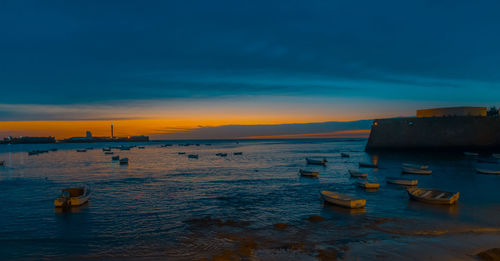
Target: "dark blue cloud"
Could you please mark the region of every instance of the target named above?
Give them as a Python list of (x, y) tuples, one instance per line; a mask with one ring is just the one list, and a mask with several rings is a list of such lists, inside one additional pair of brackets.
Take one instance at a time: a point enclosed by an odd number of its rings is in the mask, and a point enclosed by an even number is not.
[[(351, 97), (362, 96), (396, 99), (429, 99), (449, 93), (443, 100), (465, 99), (477, 84), (498, 90), (500, 79), (500, 35), (497, 30), (500, 26), (500, 1), (341, 1), (146, 1), (52, 1), (48, 2), (11, 0), (0, 2), (0, 104), (55, 104), (100, 103), (118, 100), (150, 99), (203, 98), (230, 95), (305, 95), (315, 88), (318, 95)], [(440, 92), (426, 92), (430, 88), (438, 88)], [(450, 88), (466, 89), (450, 93)], [(355, 86), (351, 83), (357, 81), (361, 84)]]

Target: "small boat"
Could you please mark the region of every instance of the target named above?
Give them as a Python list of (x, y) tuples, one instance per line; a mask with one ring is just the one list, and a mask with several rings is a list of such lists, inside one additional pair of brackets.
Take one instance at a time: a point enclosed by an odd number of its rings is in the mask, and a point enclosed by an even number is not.
[(37, 150), (38, 153), (47, 153), (50, 151), (48, 150)]
[(6, 161), (0, 161), (0, 166), (4, 166), (5, 162)]
[(111, 151), (105, 151), (105, 155), (111, 155), (115, 153)]
[(348, 171), (351, 176), (351, 177), (358, 178), (367, 178), (368, 176), (368, 174), (366, 173), (362, 173), (358, 171), (354, 170), (348, 170)]
[(119, 160), (120, 159), (119, 155), (115, 155), (117, 156), (112, 156), (112, 160)]
[(189, 153), (188, 158), (198, 159), (199, 157), (199, 155), (197, 154), (190, 154)]
[(500, 175), (500, 170), (494, 170), (480, 169), (476, 169), (477, 173), (484, 174), (496, 175)]
[(244, 153), (242, 152), (234, 152), (234, 155), (241, 155)]
[(29, 157), (30, 156), (33, 155), (37, 155), (40, 153), (37, 151), (32, 151), (28, 152)]
[(427, 165), (422, 165), (410, 163), (403, 163), (402, 166), (408, 168), (419, 169), (426, 170), (430, 167)]
[(299, 168), (299, 172), (301, 176), (308, 177), (317, 177), (319, 174), (319, 172), (309, 171), (304, 170), (300, 169)]
[(341, 157), (347, 158), (345, 157), (350, 157), (350, 155), (346, 153), (341, 153)]
[(111, 151), (111, 148), (102, 148), (102, 151), (106, 152), (107, 151)]
[(54, 152), (59, 150), (56, 148), (52, 148), (51, 147), (50, 151)]
[(88, 202), (88, 201), (90, 197), (90, 190), (86, 187), (78, 187), (76, 188), (71, 188), (63, 189), (61, 194), (54, 202), (54, 206), (57, 208), (69, 208), (75, 206), (80, 206)]
[(471, 152), (464, 152), (464, 155), (467, 156), (479, 156), (479, 153)]
[(145, 149), (145, 146), (139, 146), (136, 148), (141, 149)]
[(306, 159), (307, 164), (316, 165), (324, 165), (322, 166), (326, 165), (327, 160), (324, 157), (322, 160), (318, 160), (307, 158)]
[(359, 181), (355, 183), (360, 187), (367, 189), (379, 189), (380, 185), (381, 184), (376, 183), (372, 183), (365, 181)]
[(225, 157), (227, 156), (227, 153), (217, 153), (216, 156)]
[(84, 149), (77, 149), (76, 152), (85, 152), (88, 150)]
[(321, 195), (326, 202), (336, 205), (348, 208), (363, 208), (366, 204), (366, 200), (364, 199), (359, 199), (346, 195), (329, 191), (321, 191)]
[(443, 204), (448, 205), (455, 204), (459, 198), (459, 192), (454, 193), (432, 189), (418, 188), (414, 187), (412, 188), (408, 188), (407, 191), (411, 199), (427, 203), (434, 204)]
[(387, 183), (392, 184), (402, 185), (407, 186), (415, 186), (418, 184), (418, 180), (411, 179), (407, 179), (394, 177), (386, 177), (386, 179)]
[(121, 158), (123, 159), (119, 159), (119, 161), (120, 165), (124, 165), (128, 164), (129, 161), (128, 158)]
[(178, 155), (182, 155), (186, 154), (186, 152), (178, 152)]
[(432, 174), (432, 170), (424, 169), (420, 169), (405, 167), (402, 168), (402, 173), (405, 174), (409, 174), (424, 175), (428, 175)]
[(122, 146), (121, 148), (120, 146), (120, 150), (130, 150), (130, 147), (126, 147)]
[(359, 165), (359, 167), (364, 168), (378, 168), (378, 165), (377, 164), (367, 163), (360, 162)]

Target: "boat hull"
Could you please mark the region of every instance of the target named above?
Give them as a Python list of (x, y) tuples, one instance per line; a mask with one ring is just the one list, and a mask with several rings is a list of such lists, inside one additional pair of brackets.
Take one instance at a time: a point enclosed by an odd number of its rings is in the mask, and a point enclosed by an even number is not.
[[(444, 205), (450, 205), (454, 204), (458, 201), (459, 197), (459, 192), (455, 193), (450, 197), (445, 198), (441, 198), (435, 199), (437, 198), (431, 198), (423, 197), (417, 194), (416, 191), (420, 190), (425, 192), (430, 191), (432, 192), (432, 190), (429, 190), (414, 188), (406, 190), (408, 191), (409, 197), (413, 200), (414, 200), (429, 204)], [(433, 192), (436, 193), (447, 193), (449, 192), (435, 191)]]
[(322, 191), (321, 194), (324, 200), (329, 203), (340, 206), (342, 207), (355, 209), (356, 208), (364, 208), (366, 204), (366, 200), (362, 199), (354, 199), (349, 197), (345, 198), (347, 196), (339, 194), (326, 191)]

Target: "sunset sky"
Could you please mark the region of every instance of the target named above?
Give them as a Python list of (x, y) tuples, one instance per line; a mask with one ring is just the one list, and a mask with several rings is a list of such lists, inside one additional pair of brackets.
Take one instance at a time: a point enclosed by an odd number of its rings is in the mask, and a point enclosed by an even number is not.
[[(98, 136), (108, 135), (111, 121), (116, 125), (117, 135), (125, 136), (142, 134), (160, 137), (169, 133), (225, 125), (256, 125), (360, 120), (383, 117), (414, 116), (416, 109), (434, 107), (459, 106), (500, 106), (500, 21), (498, 1), (246, 1), (49, 1), (31, 1), (7, 0), (0, 3), (0, 138), (9, 135), (51, 135), (60, 138), (83, 135), (88, 129)], [(324, 134), (304, 133), (312, 137)], [(331, 133), (332, 129), (325, 129), (322, 133)]]

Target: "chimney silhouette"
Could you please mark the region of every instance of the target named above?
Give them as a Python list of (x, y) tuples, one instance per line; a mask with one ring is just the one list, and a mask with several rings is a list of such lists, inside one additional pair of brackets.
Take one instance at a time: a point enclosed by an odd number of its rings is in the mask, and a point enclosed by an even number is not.
[(113, 125), (111, 122), (111, 138), (113, 139), (114, 138), (113, 129)]

